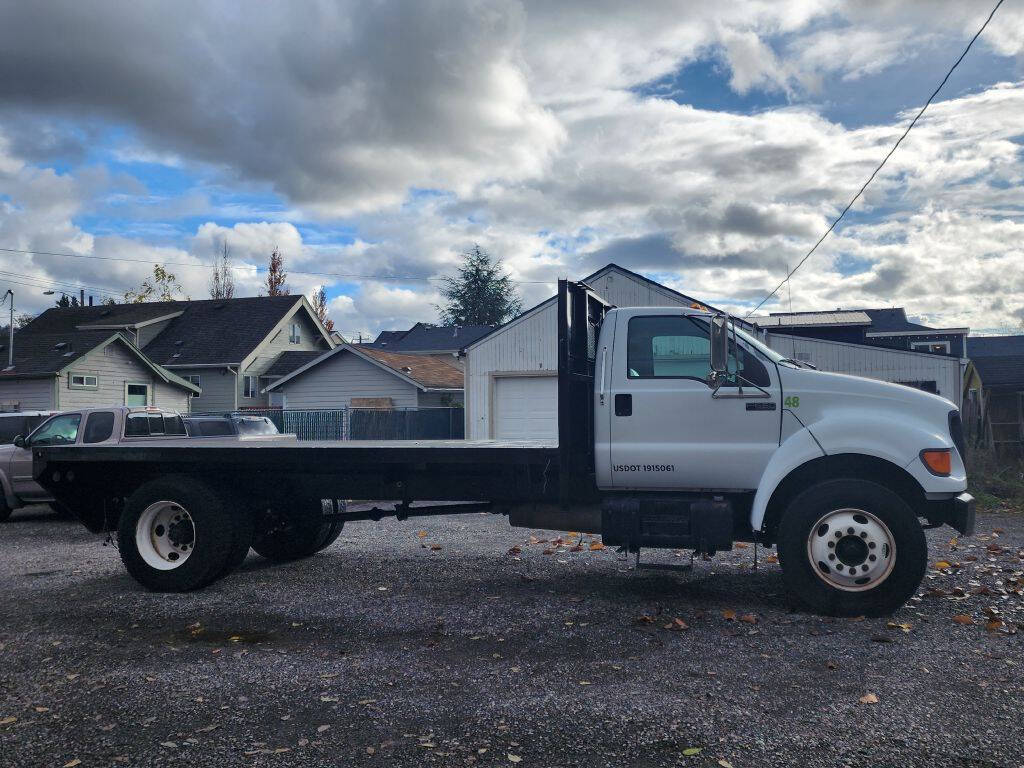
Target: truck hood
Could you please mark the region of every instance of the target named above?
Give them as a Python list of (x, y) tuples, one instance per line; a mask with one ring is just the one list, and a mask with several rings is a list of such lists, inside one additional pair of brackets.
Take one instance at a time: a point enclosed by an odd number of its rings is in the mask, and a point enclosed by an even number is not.
[(868, 417), (895, 416), (928, 425), (936, 433), (948, 438), (948, 413), (956, 408), (955, 404), (946, 398), (903, 385), (879, 381), (858, 376), (779, 366), (785, 408), (792, 411), (806, 427), (824, 418), (848, 411), (857, 411)]

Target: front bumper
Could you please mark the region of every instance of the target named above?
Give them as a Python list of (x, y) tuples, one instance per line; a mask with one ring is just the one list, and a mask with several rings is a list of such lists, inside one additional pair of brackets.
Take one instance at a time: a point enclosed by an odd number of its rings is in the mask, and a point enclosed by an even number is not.
[(956, 496), (947, 499), (928, 501), (925, 514), (930, 524), (948, 524), (965, 536), (973, 535), (975, 528), (975, 499), (971, 494), (964, 492)]

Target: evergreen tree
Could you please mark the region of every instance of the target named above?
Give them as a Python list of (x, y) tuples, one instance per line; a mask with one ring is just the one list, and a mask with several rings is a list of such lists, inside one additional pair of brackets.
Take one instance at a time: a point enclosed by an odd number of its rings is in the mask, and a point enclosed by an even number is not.
[(458, 276), (446, 278), (440, 293), (445, 301), (444, 306), (437, 306), (442, 325), (498, 325), (520, 313), (522, 305), (513, 282), (502, 270), (500, 260), (496, 261), (478, 245), (474, 245), (473, 249), (463, 254), (464, 260), (458, 271)]

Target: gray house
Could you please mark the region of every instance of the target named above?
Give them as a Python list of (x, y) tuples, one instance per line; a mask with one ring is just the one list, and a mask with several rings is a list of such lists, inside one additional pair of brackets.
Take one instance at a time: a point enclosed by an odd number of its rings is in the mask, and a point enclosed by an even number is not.
[(76, 345), (89, 334), (121, 334), (154, 365), (189, 383), (193, 392), (189, 411), (221, 411), (272, 405), (262, 390), (270, 382), (299, 366), (302, 360), (288, 353), (297, 352), (321, 354), (335, 346), (305, 298), (300, 296), (277, 296), (59, 308), (49, 309), (16, 335), (15, 350), (28, 345), (20, 340), (46, 336)]
[[(123, 333), (109, 329), (56, 334), (18, 332), (15, 337), (14, 365), (0, 370), (0, 406), (5, 410), (52, 410), (105, 405), (154, 405), (187, 412), (190, 398), (200, 393), (198, 387), (152, 361)], [(0, 358), (7, 358), (6, 340), (0, 349)]]
[(344, 344), (316, 357), (277, 379), (266, 387), (267, 393), (276, 397), (283, 406), (290, 409), (344, 408), (423, 408), (461, 405), (463, 396), (463, 371), (455, 358), (450, 355), (409, 354), (392, 352), (364, 345)]
[(406, 331), (382, 331), (373, 342), (361, 346), (408, 354), (430, 355), (447, 354), (457, 355), (459, 351), (496, 329), (495, 325), (440, 326), (423, 323), (418, 323)]

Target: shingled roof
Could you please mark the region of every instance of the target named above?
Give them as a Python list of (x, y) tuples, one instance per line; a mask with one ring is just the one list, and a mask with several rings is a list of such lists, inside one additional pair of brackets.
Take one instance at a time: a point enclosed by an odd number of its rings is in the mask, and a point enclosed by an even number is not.
[(441, 390), (445, 391), (460, 390), (464, 389), (464, 372), (449, 355), (404, 354), (377, 349), (364, 345), (343, 344), (327, 352), (319, 353), (316, 358), (278, 379), (266, 387), (265, 391), (272, 390), (341, 354), (353, 354), (401, 378), (423, 390)]
[(160, 365), (173, 366), (231, 364), (240, 364), (293, 309), (302, 300), (302, 296), (283, 296), (163, 302), (49, 309), (22, 330), (24, 334), (63, 334), (68, 335), (86, 332), (132, 328), (159, 320), (169, 320), (168, 325), (142, 349), (148, 357)]
[[(120, 332), (109, 330), (94, 330), (55, 334), (15, 332), (13, 367), (0, 369), (0, 380), (46, 378), (58, 375), (89, 353), (113, 343), (123, 344), (129, 352), (161, 379), (198, 393), (199, 388), (159, 365), (154, 363)], [(0, 344), (0, 359), (7, 360), (7, 340)]]
[(274, 362), (262, 375), (268, 377), (272, 377), (283, 376), (289, 374), (326, 353), (325, 350), (316, 350), (314, 351), (285, 351), (281, 353)]
[(496, 326), (491, 325), (437, 326), (424, 323), (417, 323), (407, 331), (382, 331), (373, 342), (362, 346), (398, 352), (456, 352), (492, 331)]
[(437, 355), (415, 355), (391, 352), (372, 348), (360, 348), (359, 352), (368, 356), (395, 372), (408, 378), (428, 389), (462, 389), (464, 385), (464, 371), (452, 363), (449, 356)]

